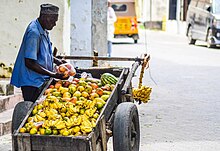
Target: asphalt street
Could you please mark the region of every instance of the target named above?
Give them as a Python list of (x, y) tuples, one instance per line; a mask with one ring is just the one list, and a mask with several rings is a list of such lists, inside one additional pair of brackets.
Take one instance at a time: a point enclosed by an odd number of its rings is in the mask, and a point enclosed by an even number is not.
[[(220, 72), (219, 68), (220, 64), (220, 49), (207, 49), (204, 42), (197, 42), (196, 46), (187, 44), (187, 39), (184, 35), (180, 35), (157, 31), (142, 31), (140, 33), (140, 39), (138, 44), (133, 44), (132, 39), (119, 39), (115, 40), (113, 56), (137, 56), (143, 53), (148, 53), (151, 57), (149, 69), (145, 71), (144, 80), (143, 79), (144, 85), (152, 86), (153, 90), (150, 103), (138, 105), (140, 118), (141, 130), (141, 151), (216, 151), (220, 150), (220, 104), (219, 100), (220, 92)], [(137, 78), (134, 78), (133, 85), (137, 84)], [(129, 63), (126, 63), (129, 67)], [(137, 70), (137, 75), (139, 74)]]

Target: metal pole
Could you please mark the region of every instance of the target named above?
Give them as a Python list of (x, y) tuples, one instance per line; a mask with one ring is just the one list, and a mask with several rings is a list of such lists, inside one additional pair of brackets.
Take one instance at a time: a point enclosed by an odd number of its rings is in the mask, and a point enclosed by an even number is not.
[(181, 5), (180, 0), (177, 0), (176, 10), (176, 14), (177, 28), (177, 34), (181, 33), (180, 32), (180, 3)]
[(152, 29), (152, 0), (150, 0), (150, 29)]

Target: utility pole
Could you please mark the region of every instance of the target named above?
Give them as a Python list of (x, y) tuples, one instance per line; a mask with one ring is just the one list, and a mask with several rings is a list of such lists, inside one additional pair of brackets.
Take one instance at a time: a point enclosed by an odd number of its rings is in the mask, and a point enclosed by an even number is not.
[(150, 29), (152, 29), (152, 0), (150, 0)]
[(177, 0), (176, 10), (176, 14), (177, 28), (177, 34), (181, 33), (180, 32), (180, 8), (181, 10), (180, 3), (181, 5), (180, 0)]

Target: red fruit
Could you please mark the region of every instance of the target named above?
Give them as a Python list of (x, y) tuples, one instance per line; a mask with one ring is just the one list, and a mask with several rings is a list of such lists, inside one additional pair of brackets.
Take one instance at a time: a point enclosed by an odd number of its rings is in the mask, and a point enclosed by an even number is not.
[(66, 71), (62, 74), (64, 74), (63, 78), (65, 78), (69, 77), (69, 74), (68, 73), (70, 72)]
[(60, 86), (62, 86), (62, 84), (57, 82), (55, 85), (55, 88), (58, 89), (59, 89)]
[(59, 80), (55, 83), (59, 83), (62, 84), (63, 83), (62, 80)]
[(69, 72), (69, 76), (75, 76), (76, 74), (77, 73), (71, 70)]
[(70, 101), (71, 102), (75, 104), (76, 104), (77, 98), (76, 96), (73, 96)]
[(69, 81), (65, 81), (63, 85), (64, 87), (68, 87), (70, 84), (70, 82)]
[(72, 65), (67, 63), (65, 65), (70, 71), (72, 69)]
[(49, 88), (54, 88), (54, 85), (50, 85)]
[(93, 89), (97, 89), (98, 87), (99, 86), (95, 83), (92, 83), (91, 85)]
[(79, 80), (78, 78), (74, 78), (73, 81), (76, 81), (78, 84)]
[(96, 93), (100, 96), (104, 95), (103, 94), (103, 90), (101, 88), (97, 88), (96, 91)]
[(68, 71), (68, 70), (65, 66), (60, 65), (58, 68), (58, 70), (62, 73), (66, 72), (64, 71)]

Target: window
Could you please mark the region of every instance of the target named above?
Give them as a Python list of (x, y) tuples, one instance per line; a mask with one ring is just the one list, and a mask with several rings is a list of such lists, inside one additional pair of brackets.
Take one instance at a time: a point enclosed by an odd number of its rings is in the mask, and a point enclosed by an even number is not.
[(220, 1), (219, 0), (215, 0), (214, 2), (213, 0), (213, 13), (220, 14)]
[(113, 4), (112, 7), (113, 8), (115, 12), (123, 12), (127, 11), (127, 5), (125, 4)]

